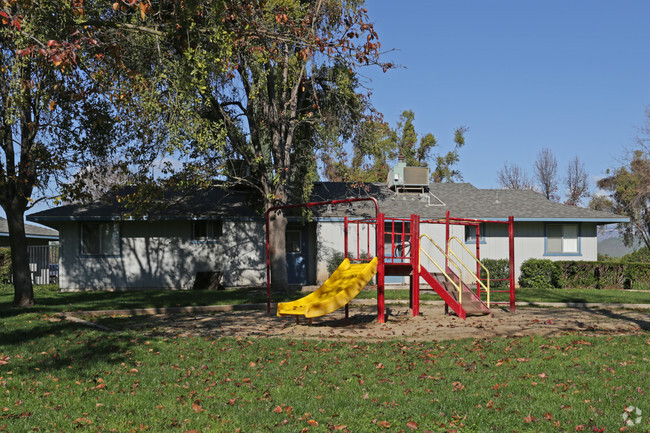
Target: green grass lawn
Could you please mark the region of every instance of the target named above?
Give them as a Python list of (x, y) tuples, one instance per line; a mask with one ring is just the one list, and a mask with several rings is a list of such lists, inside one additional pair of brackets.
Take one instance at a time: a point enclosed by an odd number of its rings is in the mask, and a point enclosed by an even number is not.
[(621, 336), (576, 336), (505, 338), (419, 343), (312, 340), (158, 337), (132, 333), (107, 333), (60, 320), (47, 313), (25, 312), (0, 319), (0, 432), (180, 432), (341, 431), (360, 432), (399, 431), (466, 432), (506, 431), (529, 432), (617, 431), (624, 426), (622, 416), (625, 406), (638, 406), (643, 412), (641, 424), (628, 430), (642, 432), (650, 428), (650, 340), (649, 335)]
[[(266, 303), (266, 289), (239, 289), (216, 291), (181, 291), (161, 290), (153, 291), (61, 293), (57, 291), (57, 286), (35, 286), (36, 310), (44, 313), (66, 311), (124, 309), (136, 308), (217, 305), (229, 304)], [(641, 303), (650, 304), (650, 292), (588, 289), (551, 289), (545, 290), (521, 288), (516, 291), (516, 301), (541, 302), (588, 302), (611, 303)], [(0, 316), (17, 313), (23, 310), (10, 305), (13, 298), (13, 287), (3, 284), (0, 288)], [(305, 294), (298, 292), (285, 294), (272, 292), (272, 301), (277, 302), (297, 299)], [(386, 300), (408, 300), (408, 290), (386, 290)], [(362, 299), (376, 299), (376, 290), (368, 287), (357, 298)], [(421, 292), (421, 300), (440, 300), (437, 294), (430, 290)], [(492, 296), (492, 301), (504, 301), (508, 299), (508, 293), (497, 293)]]
[[(266, 289), (238, 289), (214, 291), (187, 291), (157, 290), (114, 292), (98, 291), (94, 292), (60, 293), (57, 286), (35, 286), (35, 309), (40, 312), (50, 312), (92, 310), (174, 307), (181, 306), (195, 306), (254, 303), (266, 303)], [(23, 309), (11, 306), (13, 298), (13, 287), (4, 284), (0, 289), (0, 316), (4, 314), (12, 314)], [(280, 294), (274, 293), (272, 298), (274, 302), (290, 299), (295, 299), (296, 294)]]
[[(396, 431), (469, 432), (502, 431), (535, 432), (554, 431), (647, 431), (650, 427), (650, 335), (595, 336), (567, 335), (552, 337), (502, 338), (420, 343), (313, 340), (159, 337), (140, 332), (108, 333), (56, 318), (56, 311), (227, 303), (264, 302), (264, 291), (84, 293), (62, 294), (42, 286), (36, 292), (38, 307), (31, 309), (10, 308), (11, 290), (0, 290), (0, 432), (50, 431), (55, 432), (168, 432), (349, 431), (353, 432)], [(519, 300), (582, 300), (592, 302), (643, 302), (648, 293), (596, 290), (584, 291), (562, 290), (535, 291), (520, 289)], [(642, 409), (641, 425), (625, 427), (622, 416), (628, 405)], [(405, 292), (389, 290), (389, 298), (404, 298)], [(114, 319), (104, 318), (101, 322), (109, 327)]]
[[(542, 289), (520, 288), (516, 290), (516, 301), (537, 302), (569, 302), (592, 303), (633, 303), (650, 304), (650, 291), (636, 291), (589, 289)], [(409, 294), (408, 290), (397, 289), (395, 290), (386, 290), (385, 295), (387, 300), (409, 299)], [(439, 296), (431, 290), (422, 290), (420, 296), (420, 300), (440, 300)], [(365, 289), (358, 297), (362, 299), (369, 299), (376, 298), (376, 290)], [(491, 298), (492, 301), (507, 301), (509, 298), (509, 293), (492, 293)]]

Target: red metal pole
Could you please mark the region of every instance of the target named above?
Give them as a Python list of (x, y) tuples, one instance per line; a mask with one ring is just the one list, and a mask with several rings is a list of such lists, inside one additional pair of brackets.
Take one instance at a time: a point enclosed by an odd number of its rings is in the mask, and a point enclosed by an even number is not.
[(357, 222), (356, 229), (357, 246), (356, 253), (356, 257), (359, 261), (360, 257), (360, 226)]
[[(366, 250), (367, 252), (369, 262), (372, 258), (370, 254), (370, 223), (367, 223), (366, 225), (367, 237), (367, 248)], [(358, 226), (359, 228), (359, 223)]]
[[(477, 269), (477, 278), (480, 278), (480, 267), (479, 263), (480, 257), (480, 224), (476, 224), (476, 255), (477, 261), (476, 265)], [(476, 286), (477, 284), (477, 295), (480, 300), (481, 294), (480, 289), (480, 285), (477, 280)]]
[(411, 281), (411, 299), (412, 316), (419, 316), (420, 290), (419, 282), (420, 284), (420, 244), (419, 240), (420, 236), (420, 216), (412, 213), (411, 218), (411, 238), (410, 240), (412, 272)]
[(449, 271), (448, 262), (448, 257), (447, 257), (449, 253), (448, 248), (448, 243), (450, 236), (450, 212), (448, 211), (446, 212), (445, 227), (445, 271), (447, 272)]
[(267, 211), (265, 215), (266, 247), (266, 260), (267, 282), (267, 315), (270, 316), (271, 314), (271, 294), (270, 271), (270, 233), (269, 212)]
[(515, 247), (514, 238), (515, 234), (514, 227), (514, 217), (510, 216), (508, 220), (509, 224), (509, 257), (510, 279), (510, 311), (513, 312), (515, 311), (515, 262), (514, 264), (515, 256)]
[(344, 257), (348, 259), (348, 218), (346, 215), (344, 218)]
[(385, 323), (384, 281), (385, 273), (384, 235), (384, 214), (380, 213), (377, 217), (377, 224), (376, 231), (377, 241), (376, 239), (378, 261), (377, 276), (377, 297), (378, 303), (377, 307), (378, 311), (378, 323)]

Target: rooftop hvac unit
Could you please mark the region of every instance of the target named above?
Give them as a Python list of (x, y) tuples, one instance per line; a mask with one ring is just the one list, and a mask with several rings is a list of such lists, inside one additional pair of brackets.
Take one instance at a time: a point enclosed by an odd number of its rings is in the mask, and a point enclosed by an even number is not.
[(428, 167), (409, 167), (403, 162), (399, 162), (389, 173), (388, 182), (388, 186), (396, 191), (421, 191), (429, 185), (429, 171)]

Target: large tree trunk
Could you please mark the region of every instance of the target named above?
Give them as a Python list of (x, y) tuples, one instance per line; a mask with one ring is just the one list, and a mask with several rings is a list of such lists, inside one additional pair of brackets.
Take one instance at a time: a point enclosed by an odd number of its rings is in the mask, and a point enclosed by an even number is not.
[(288, 290), (287, 260), (286, 262), (286, 244), (285, 239), (286, 235), (287, 219), (282, 211), (271, 212), (269, 224), (270, 232), (269, 231), (271, 274), (271, 284), (274, 290), (284, 291)]
[(10, 207), (5, 208), (8, 224), (12, 263), (12, 271), (14, 290), (14, 297), (13, 304), (21, 306), (30, 306), (34, 305), (34, 297), (33, 288), (29, 266), (29, 259), (24, 221), (24, 209), (21, 209), (19, 205), (12, 203)]

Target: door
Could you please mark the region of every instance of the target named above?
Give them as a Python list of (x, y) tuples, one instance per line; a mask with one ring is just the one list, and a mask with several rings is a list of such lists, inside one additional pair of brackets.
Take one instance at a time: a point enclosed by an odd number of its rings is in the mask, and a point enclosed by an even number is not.
[(308, 250), (307, 245), (307, 232), (306, 228), (288, 228), (286, 231), (286, 253), (287, 269), (288, 283), (291, 285), (306, 285), (308, 272), (307, 267), (308, 260), (307, 255)]

